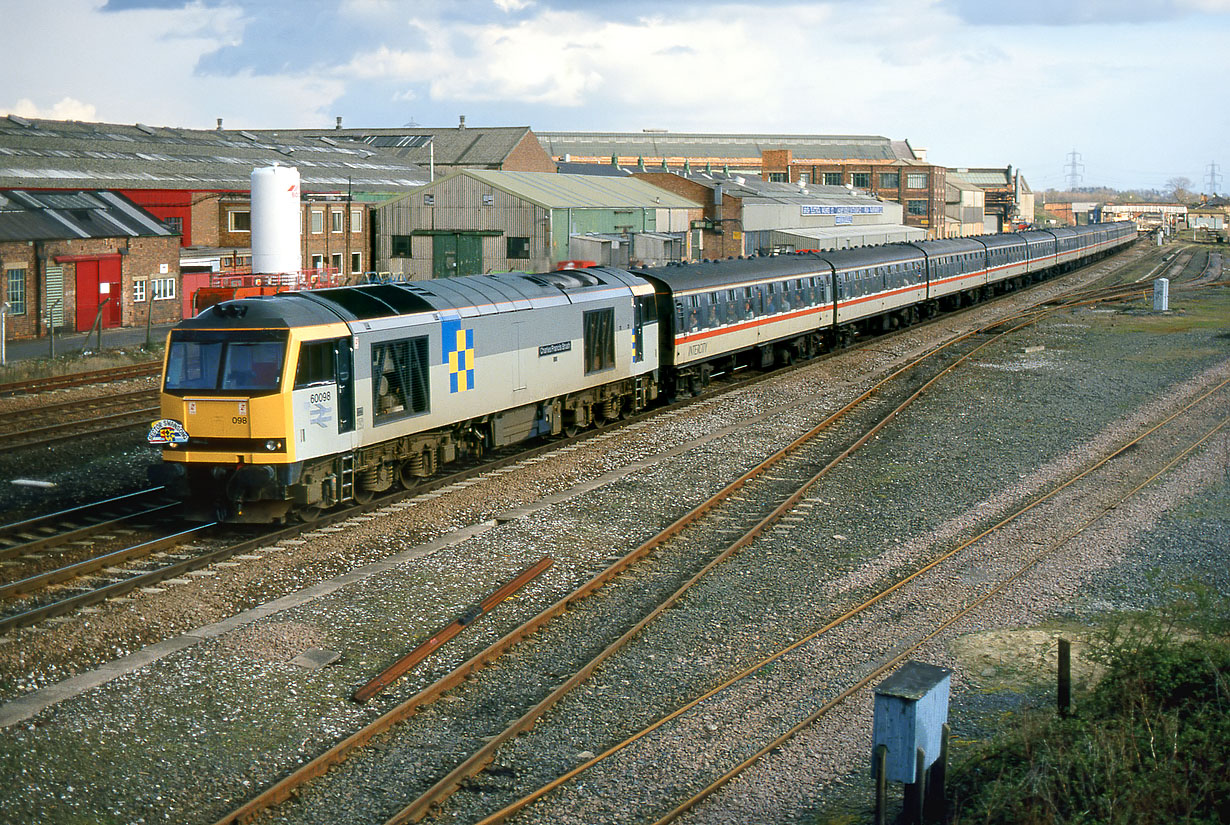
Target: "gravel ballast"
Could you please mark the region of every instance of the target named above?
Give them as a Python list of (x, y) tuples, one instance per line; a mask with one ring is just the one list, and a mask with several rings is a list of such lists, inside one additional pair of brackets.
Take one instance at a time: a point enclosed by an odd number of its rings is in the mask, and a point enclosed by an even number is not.
[[(767, 383), (618, 431), (468, 485), (258, 553), (243, 565), (44, 628), (21, 631), (0, 645), (0, 697), (13, 699), (156, 641), (223, 620), (261, 602), (403, 553), (408, 560), (371, 569), (350, 584), (278, 612), (228, 626), (0, 730), (0, 764), (19, 794), (5, 801), (13, 822), (209, 822), (423, 686), (647, 537), (865, 387), (871, 370), (883, 370), (940, 333), (914, 331), (865, 353), (846, 353)], [(597, 752), (762, 655), (812, 629), (844, 598), (929, 550), (977, 531), (990, 517), (1099, 453), (1104, 443), (1158, 417), (1170, 399), (1228, 374), (1230, 298), (1218, 293), (1198, 300), (1171, 296), (1176, 312), (1164, 318), (1131, 311), (1065, 311), (969, 363), (826, 481), (810, 511), (723, 566), (687, 601), (496, 759), (495, 767), (440, 812), (447, 821), (468, 822)], [(1141, 584), (1143, 570), (1198, 571), (1226, 593), (1226, 443), (1224, 435), (1174, 472), (1132, 522), (1096, 538), (1080, 557), (1040, 571), (1036, 582), (953, 637), (1144, 604), (1161, 597)], [(274, 812), (276, 822), (373, 821), (408, 803), (401, 788), (459, 762), (476, 739), (498, 732), (462, 724), (522, 679), (526, 697), (538, 695), (566, 672), (557, 652), (603, 615), (603, 603), (652, 587), (653, 562), (577, 609), (500, 664)], [(827, 807), (857, 806), (868, 753), (862, 712), (845, 708), (693, 813), (696, 822), (806, 821)], [(493, 588), (546, 553), (558, 559), (550, 571), (368, 706), (349, 701), (352, 690)], [(716, 712), (689, 723), (712, 748), (665, 743), (636, 757), (681, 785), (731, 759), (729, 741), (750, 740), (787, 719), (765, 702), (767, 716), (740, 732)], [(642, 821), (661, 789), (625, 781), (623, 798), (594, 774), (566, 792), (577, 795), (576, 821)], [(812, 684), (795, 698), (802, 705), (884, 654), (870, 642), (839, 661), (793, 663), (788, 684)], [(982, 693), (989, 664), (972, 673), (946, 639), (916, 656), (955, 668), (953, 714)], [(291, 661), (313, 647), (339, 652), (338, 661), (312, 671)], [(526, 813), (526, 821), (559, 821), (563, 807)], [(886, 621), (867, 622), (870, 638), (885, 639)]]

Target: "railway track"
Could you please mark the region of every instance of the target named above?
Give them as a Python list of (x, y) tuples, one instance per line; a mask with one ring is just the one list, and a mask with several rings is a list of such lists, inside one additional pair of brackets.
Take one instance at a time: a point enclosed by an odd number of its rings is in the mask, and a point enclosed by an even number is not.
[(160, 362), (148, 362), (120, 367), (84, 372), (70, 373), (62, 375), (0, 384), (0, 397), (39, 393), (56, 389), (93, 385), (158, 375), (161, 368)]
[[(1079, 536), (1230, 425), (1230, 418), (1223, 417), (1194, 439), (1174, 447), (1164, 463), (1128, 480), (1104, 478), (1106, 467), (1196, 408), (1226, 408), (1226, 381), (1149, 430), (1126, 441), (1100, 459), (1035, 498), (986, 529), (880, 589), (804, 637), (764, 657), (737, 674), (516, 801), (479, 820), (479, 825), (499, 824), (633, 747), (650, 736), (693, 738), (699, 726), (687, 718), (715, 697), (747, 690), (749, 681), (806, 647), (824, 643), (825, 652), (809, 651), (810, 657), (839, 661), (868, 642), (854, 623), (874, 610), (878, 615), (863, 625), (894, 622), (892, 615), (919, 611), (918, 590), (927, 592), (925, 629), (858, 678), (847, 677), (844, 684), (830, 686), (831, 697), (779, 734), (743, 748), (752, 751), (727, 770), (707, 779), (698, 791), (682, 794), (672, 807), (644, 819), (657, 825), (675, 822), (769, 754), (773, 753), (829, 714), (856, 700), (868, 705), (867, 692), (871, 685), (956, 624), (1008, 589)], [(963, 588), (957, 599), (945, 592), (944, 611), (937, 610), (935, 594), (945, 590), (938, 582), (968, 576), (973, 552), (981, 542), (1014, 526), (1016, 522), (1081, 483), (1104, 494), (1091, 516), (1058, 533), (1051, 543), (1022, 559), (995, 559), (994, 576), (987, 577), (988, 561), (979, 559), (976, 566), (983, 574), (978, 587)], [(759, 701), (754, 697), (729, 698), (736, 704)], [(928, 577), (933, 586), (921, 587), (923, 577)], [(538, 815), (552, 816), (549, 806)]]
[(863, 445), (950, 371), (987, 346), (1053, 312), (1058, 307), (1042, 307), (958, 337), (893, 374), (678, 520), (663, 532), (604, 569), (580, 587), (461, 665), (222, 819), (218, 823), (244, 823), (263, 810), (292, 796), (304, 783), (322, 775), (378, 736), (393, 730), (483, 668), (492, 664), (517, 644), (613, 582), (630, 576), (639, 579), (634, 599), (626, 595), (632, 588), (624, 587), (617, 620), (608, 613), (601, 630), (593, 629), (593, 638), (574, 640), (576, 649), (603, 648), (597, 656), (578, 663), (571, 676), (552, 675), (559, 686), (494, 735), (483, 736), (483, 744), (441, 776), (388, 821), (392, 823), (417, 821), (444, 802), (456, 789), (480, 774), (498, 750), (535, 725), (546, 713), (726, 560), (799, 512), (824, 504), (812, 491), (824, 476)]
[(146, 424), (159, 413), (158, 392), (151, 390), (142, 390), (77, 401), (50, 404), (0, 418), (0, 435), (10, 450), (29, 449), (81, 438), (130, 429)]
[[(75, 558), (71, 563), (9, 581), (0, 590), (0, 598), (32, 592), (105, 570), (109, 573), (93, 586), (83, 585), (69, 598), (53, 600), (49, 605), (25, 608), (0, 619), (0, 632), (73, 611), (78, 606), (91, 604), (210, 565), (214, 560), (243, 552), (242, 547), (252, 543), (245, 539), (234, 549), (219, 547), (203, 554), (193, 552), (174, 557), (166, 575), (140, 568), (133, 574), (135, 585), (124, 586), (126, 576), (115, 565), (136, 558), (173, 551), (179, 542), (196, 534), (196, 530), (183, 523), (168, 524), (158, 536), (143, 528), (134, 532), (116, 521), (109, 521), (122, 536), (142, 532), (143, 540), (130, 547), (106, 546), (85, 558)], [(511, 449), (443, 476), (415, 486), (412, 490), (398, 490), (365, 503), (333, 510), (308, 524), (270, 531), (254, 541), (267, 544), (279, 538), (293, 537), (305, 530), (323, 528), (412, 496), (451, 486), (558, 449), (561, 443), (554, 441), (527, 448)], [(708, 392), (698, 398), (682, 399), (670, 407), (676, 410), (781, 374), (781, 370), (764, 374), (722, 376)], [(1119, 284), (1097, 290), (1077, 292), (1067, 305), (1086, 304), (1130, 296), (1139, 287)], [(26, 530), (47, 533), (47, 538), (38, 540), (43, 547), (64, 547), (67, 542), (86, 540), (85, 532), (58, 540), (48, 522), (35, 519), (22, 523)], [(144, 420), (152, 411), (144, 408), (135, 411), (105, 415), (101, 420), (104, 428), (119, 429), (131, 426), (134, 416)], [(655, 410), (580, 433), (569, 440), (578, 443), (615, 427), (632, 425), (662, 411)], [(50, 425), (46, 439), (57, 440), (80, 437), (80, 428), (90, 426), (85, 422)], [(115, 397), (114, 405), (138, 403), (157, 394), (142, 390)], [(5, 552), (6, 529), (0, 526), (0, 560), (34, 552), (34, 546)], [(94, 507), (106, 508), (128, 497), (123, 497), (65, 512), (86, 514)], [(1036, 312), (1052, 312), (1064, 304), (1049, 301)], [(908, 330), (900, 330), (879, 336), (875, 340), (887, 340)], [(107, 409), (109, 401), (105, 399), (92, 409)], [(172, 508), (159, 506), (158, 512), (169, 514)], [(807, 364), (798, 364), (786, 369), (801, 369)], [(104, 431), (95, 424), (93, 432)], [(45, 518), (53, 521), (58, 513)], [(75, 406), (69, 403), (55, 408)]]

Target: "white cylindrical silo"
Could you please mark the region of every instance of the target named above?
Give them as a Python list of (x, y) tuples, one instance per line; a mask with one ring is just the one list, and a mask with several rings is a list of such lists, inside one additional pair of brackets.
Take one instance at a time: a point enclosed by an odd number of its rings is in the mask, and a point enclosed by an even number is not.
[(276, 164), (272, 166), (254, 169), (251, 174), (251, 229), (252, 273), (257, 274), (284, 274), (297, 273), (302, 269), (301, 246), (301, 213), (300, 176), (296, 168)]

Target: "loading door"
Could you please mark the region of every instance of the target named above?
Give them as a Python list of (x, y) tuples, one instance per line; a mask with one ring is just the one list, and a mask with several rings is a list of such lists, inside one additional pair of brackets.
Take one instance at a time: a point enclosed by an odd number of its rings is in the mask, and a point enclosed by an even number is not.
[(120, 259), (116, 256), (112, 258), (81, 259), (76, 261), (76, 329), (81, 332), (88, 331), (92, 328), (100, 306), (103, 307), (101, 320), (102, 328), (119, 327), (121, 318), (122, 296), (120, 291), (121, 275)]
[(482, 259), (482, 236), (470, 234), (438, 234), (433, 236), (433, 278), (438, 278), (482, 274), (483, 270)]

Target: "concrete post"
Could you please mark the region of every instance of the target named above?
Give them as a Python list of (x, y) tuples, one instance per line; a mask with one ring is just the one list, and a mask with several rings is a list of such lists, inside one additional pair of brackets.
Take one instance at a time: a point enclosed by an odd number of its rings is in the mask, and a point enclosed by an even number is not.
[(1163, 312), (1168, 311), (1169, 278), (1159, 278), (1154, 280), (1153, 301), (1153, 310), (1156, 312)]

